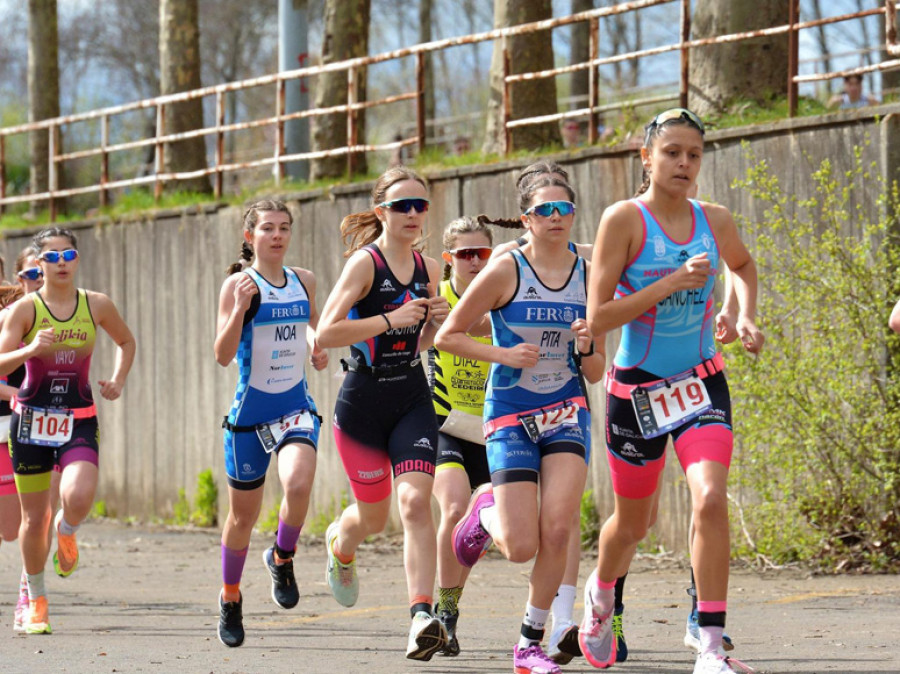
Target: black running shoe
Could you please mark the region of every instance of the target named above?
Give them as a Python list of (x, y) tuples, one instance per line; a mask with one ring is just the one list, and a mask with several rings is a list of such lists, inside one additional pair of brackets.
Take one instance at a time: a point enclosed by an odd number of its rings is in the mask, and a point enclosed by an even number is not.
[(263, 551), (264, 562), (272, 577), (272, 598), (276, 604), (285, 609), (290, 609), (296, 606), (299, 601), (299, 593), (293, 570), (293, 559), (279, 565), (275, 563), (274, 546)]
[(225, 645), (231, 647), (240, 647), (244, 641), (245, 634), (242, 622), (242, 595), (240, 600), (236, 602), (224, 602), (222, 594), (220, 592), (219, 600), (220, 614), (218, 626), (218, 638)]
[(439, 652), (441, 655), (451, 657), (457, 656), (460, 652), (460, 648), (456, 634), (456, 627), (459, 615), (458, 611), (454, 613), (447, 611), (441, 611), (436, 615), (443, 625), (447, 633), (448, 638), (446, 643)]

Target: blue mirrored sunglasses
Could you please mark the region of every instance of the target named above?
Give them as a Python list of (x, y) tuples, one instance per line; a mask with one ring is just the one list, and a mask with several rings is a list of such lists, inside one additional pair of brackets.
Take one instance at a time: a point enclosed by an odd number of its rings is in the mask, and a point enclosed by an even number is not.
[(17, 277), (24, 280), (35, 281), (42, 277), (43, 273), (41, 269), (37, 267), (32, 267), (34, 268), (25, 269), (17, 273)]
[(61, 259), (66, 262), (74, 261), (78, 256), (78, 251), (74, 249), (68, 249), (61, 251), (45, 251), (38, 256), (40, 260), (52, 264), (58, 263)]
[(413, 208), (419, 213), (427, 212), (429, 205), (429, 200), (422, 198), (401, 198), (381, 203), (378, 207), (387, 208), (392, 211), (405, 214), (410, 212)]
[(525, 211), (524, 215), (529, 215), (533, 213), (543, 217), (550, 217), (555, 209), (561, 216), (566, 216), (575, 212), (575, 205), (573, 202), (559, 200), (561, 201), (552, 201), (546, 202), (532, 206)]

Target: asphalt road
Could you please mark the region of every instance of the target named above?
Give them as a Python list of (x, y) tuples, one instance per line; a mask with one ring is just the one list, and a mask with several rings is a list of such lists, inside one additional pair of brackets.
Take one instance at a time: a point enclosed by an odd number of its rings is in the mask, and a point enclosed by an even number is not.
[[(219, 533), (211, 530), (186, 531), (126, 526), (109, 522), (90, 522), (80, 530), (81, 561), (79, 570), (68, 579), (57, 578), (48, 563), (47, 586), (53, 635), (27, 636), (14, 633), (11, 626), (20, 566), (17, 544), (2, 544), (0, 555), (0, 672), (312, 672), (381, 674), (390, 672), (509, 673), (512, 669), (512, 652), (527, 594), (528, 565), (513, 565), (492, 554), (476, 565), (461, 603), (459, 637), (463, 651), (458, 658), (435, 657), (430, 663), (415, 663), (404, 658), (408, 620), (400, 549), (391, 539), (362, 548), (359, 558), (361, 593), (358, 605), (346, 610), (332, 599), (324, 579), (325, 556), (321, 538), (303, 536), (295, 563), (301, 594), (301, 604), (289, 612), (276, 607), (270, 597), (270, 583), (260, 557), (270, 539), (257, 536), (252, 543), (243, 582), (246, 643), (239, 649), (225, 648), (216, 638), (220, 562)], [(797, 570), (758, 572), (733, 569), (727, 630), (738, 646), (733, 654), (762, 673), (900, 672), (900, 576), (811, 577)], [(694, 656), (682, 643), (689, 598), (684, 594), (688, 572), (675, 561), (648, 557), (637, 560), (628, 580), (625, 599), (625, 632), (630, 652), (629, 661), (611, 670), (638, 674), (653, 672), (692, 672)], [(562, 669), (566, 672), (594, 672), (580, 657)], [(582, 584), (592, 561), (583, 559)]]

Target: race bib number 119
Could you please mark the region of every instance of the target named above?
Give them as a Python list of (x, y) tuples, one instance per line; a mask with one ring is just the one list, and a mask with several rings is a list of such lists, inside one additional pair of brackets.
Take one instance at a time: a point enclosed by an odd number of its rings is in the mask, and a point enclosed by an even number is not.
[(677, 381), (665, 380), (646, 386), (639, 386), (632, 390), (631, 396), (636, 415), (643, 437), (649, 439), (666, 433), (698, 417), (712, 406), (705, 384), (699, 377), (689, 375), (685, 378)]

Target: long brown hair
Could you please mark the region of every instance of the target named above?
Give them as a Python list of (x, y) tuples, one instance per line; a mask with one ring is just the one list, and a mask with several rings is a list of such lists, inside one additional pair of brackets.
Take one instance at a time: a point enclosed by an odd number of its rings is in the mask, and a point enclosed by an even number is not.
[[(242, 231), (252, 231), (258, 223), (260, 211), (274, 211), (286, 213), (291, 224), (293, 224), (293, 215), (284, 202), (270, 199), (261, 199), (249, 204), (246, 208), (242, 217)], [(254, 255), (253, 247), (242, 236), (239, 260), (226, 267), (226, 275), (230, 275), (238, 272), (251, 265)]]
[(375, 206), (384, 202), (385, 195), (388, 189), (395, 184), (407, 180), (413, 180), (418, 182), (427, 189), (426, 181), (410, 168), (401, 165), (390, 168), (380, 176), (373, 187), (371, 194), (372, 204), (369, 210), (351, 214), (343, 218), (340, 227), (341, 234), (347, 250), (343, 256), (348, 257), (361, 248), (375, 241), (382, 233), (383, 227), (374, 210)]

